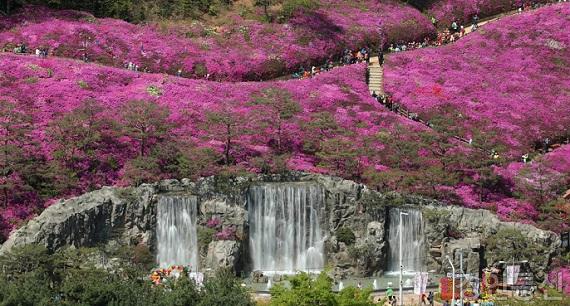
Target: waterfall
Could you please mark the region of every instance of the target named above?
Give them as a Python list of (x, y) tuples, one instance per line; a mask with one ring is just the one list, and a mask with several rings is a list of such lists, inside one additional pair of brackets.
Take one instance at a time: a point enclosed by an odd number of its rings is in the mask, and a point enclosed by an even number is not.
[(389, 244), (388, 263), (388, 271), (393, 272), (399, 272), (399, 229), (400, 211), (409, 214), (402, 216), (402, 260), (403, 270), (408, 273), (414, 272), (422, 270), (425, 255), (423, 221), (421, 211), (409, 209), (391, 208), (389, 212), (389, 225), (388, 240)]
[(320, 224), (320, 215), (324, 200), (324, 190), (316, 184), (298, 183), (274, 183), (253, 186), (249, 188), (248, 203), (250, 234), (250, 252), (253, 263), (253, 270), (259, 270), (269, 273), (289, 274), (297, 271), (316, 272), (324, 269), (324, 239)]
[(158, 201), (157, 210), (157, 229), (158, 251), (157, 259), (160, 267), (166, 268), (175, 265), (191, 266), (192, 271), (198, 271), (198, 248), (196, 227), (197, 213), (197, 198), (194, 196), (161, 196)]

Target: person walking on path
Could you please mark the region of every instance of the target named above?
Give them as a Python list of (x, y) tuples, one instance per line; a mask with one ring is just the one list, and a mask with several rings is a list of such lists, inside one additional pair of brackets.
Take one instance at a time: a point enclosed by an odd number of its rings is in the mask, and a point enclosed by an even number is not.
[(384, 63), (384, 56), (383, 49), (380, 47), (378, 51), (378, 56), (379, 64), (382, 66)]
[(451, 29), (452, 33), (457, 33), (459, 32), (459, 28), (458, 23), (454, 20), (451, 25)]
[(391, 301), (394, 295), (393, 289), (390, 287), (388, 287), (386, 293), (387, 298), (388, 296), (389, 301)]
[(430, 291), (427, 298), (430, 306), (434, 306), (434, 295), (432, 291)]

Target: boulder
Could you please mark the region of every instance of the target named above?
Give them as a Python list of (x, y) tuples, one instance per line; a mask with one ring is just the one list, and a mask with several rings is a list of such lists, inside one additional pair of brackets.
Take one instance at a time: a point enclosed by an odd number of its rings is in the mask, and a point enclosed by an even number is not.
[(219, 241), (213, 241), (209, 243), (207, 254), (205, 261), (205, 270), (216, 271), (221, 268), (228, 268), (236, 272), (236, 266), (238, 262), (240, 254), (240, 243), (236, 241), (230, 240), (221, 240)]

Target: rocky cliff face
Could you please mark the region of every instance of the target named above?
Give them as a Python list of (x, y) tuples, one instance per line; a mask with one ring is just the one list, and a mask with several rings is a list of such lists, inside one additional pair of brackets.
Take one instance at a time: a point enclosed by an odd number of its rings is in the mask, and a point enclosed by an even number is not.
[(155, 217), (155, 210), (152, 202), (155, 191), (151, 186), (143, 186), (139, 188), (104, 188), (73, 199), (60, 201), (45, 210), (42, 214), (11, 234), (10, 238), (3, 244), (0, 250), (0, 254), (8, 251), (12, 248), (28, 244), (42, 244), (52, 250), (65, 246), (92, 246), (113, 240), (122, 244), (153, 243), (153, 229), (156, 222)]
[(426, 236), (430, 255), (427, 268), (442, 272), (445, 266), (444, 255), (450, 255), (455, 262), (456, 266), (459, 266), (459, 252), (463, 252), (465, 266), (467, 273), (477, 274), (481, 267), (485, 267), (501, 261), (508, 262), (528, 261), (532, 271), (540, 279), (544, 278), (544, 268), (548, 266), (551, 255), (556, 253), (560, 243), (560, 238), (553, 232), (541, 230), (527, 224), (500, 221), (492, 212), (485, 210), (476, 210), (457, 207), (445, 207), (430, 205), (422, 207), (425, 222)]
[[(338, 178), (304, 173), (292, 173), (285, 175), (264, 175), (241, 177), (208, 177), (195, 182), (187, 180), (169, 180), (133, 188), (105, 188), (71, 199), (61, 201), (45, 210), (41, 215), (13, 233), (0, 250), (0, 255), (15, 247), (27, 244), (42, 244), (52, 250), (65, 246), (98, 246), (113, 245), (132, 246), (145, 243), (153, 252), (156, 245), (156, 208), (158, 195), (197, 195), (199, 210), (198, 232), (201, 261), (200, 266), (207, 270), (214, 270), (220, 267), (231, 267), (237, 272), (250, 270), (247, 199), (248, 188), (253, 184), (276, 182), (312, 182), (321, 185), (325, 191), (324, 215), (320, 221), (326, 238), (325, 247), (326, 263), (336, 277), (379, 275), (386, 269), (387, 237), (386, 216), (391, 206), (408, 207), (422, 210), (427, 244), (422, 252), (428, 255), (426, 260), (429, 270), (443, 271), (445, 267), (443, 259), (445, 254), (456, 255), (459, 249), (463, 249), (469, 270), (478, 271), (482, 265), (505, 259), (508, 252), (520, 253), (521, 246), (526, 247), (525, 259), (531, 260), (535, 272), (542, 273), (561, 242), (554, 233), (540, 230), (528, 225), (500, 222), (491, 212), (452, 207), (445, 207), (434, 201), (417, 197), (377, 193), (360, 184)], [(222, 231), (228, 228), (235, 229), (235, 237), (212, 239), (216, 231)], [(213, 230), (205, 225), (213, 218), (220, 219), (220, 224)], [(516, 242), (509, 241), (509, 237), (516, 237)]]

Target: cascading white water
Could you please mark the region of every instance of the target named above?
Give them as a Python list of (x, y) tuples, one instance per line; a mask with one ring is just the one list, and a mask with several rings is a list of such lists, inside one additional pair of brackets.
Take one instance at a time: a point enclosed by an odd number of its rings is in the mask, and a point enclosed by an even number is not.
[(192, 271), (198, 271), (198, 248), (196, 227), (197, 213), (197, 198), (194, 196), (162, 196), (158, 199), (157, 210), (157, 228), (158, 252), (157, 259), (160, 267), (166, 268), (175, 265), (191, 266)]
[(248, 204), (250, 231), (250, 252), (253, 263), (253, 270), (260, 270), (266, 273), (289, 274), (297, 271), (318, 272), (324, 268), (324, 239), (320, 224), (321, 207), (324, 203), (324, 190), (316, 184), (302, 183), (271, 183), (249, 187)]
[(408, 273), (422, 271), (425, 254), (423, 222), (421, 211), (417, 210), (409, 209), (392, 208), (389, 212), (389, 233), (388, 240), (389, 244), (388, 267), (389, 272), (400, 272), (399, 259), (399, 232), (400, 212), (404, 212), (409, 215), (402, 215), (402, 260), (403, 270)]

